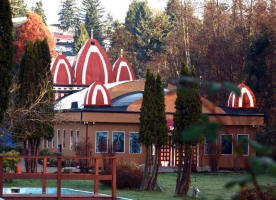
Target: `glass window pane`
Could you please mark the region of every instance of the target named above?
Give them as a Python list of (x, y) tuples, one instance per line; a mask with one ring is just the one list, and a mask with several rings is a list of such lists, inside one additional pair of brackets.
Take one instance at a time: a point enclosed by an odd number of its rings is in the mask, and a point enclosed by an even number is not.
[(62, 143), (63, 146), (61, 147), (65, 148), (65, 144), (66, 140), (65, 142), (66, 138), (65, 137), (66, 133), (64, 129), (63, 132), (63, 136), (62, 140), (63, 144)]
[(113, 152), (118, 152), (123, 153), (124, 151), (124, 132), (113, 132)]
[(139, 134), (137, 133), (130, 133), (129, 136), (129, 149), (130, 153), (134, 153), (133, 154), (137, 153), (141, 153), (141, 143), (139, 141)]
[(105, 153), (107, 152), (108, 138), (108, 132), (96, 132), (96, 152), (99, 153)]
[(53, 136), (52, 141), (52, 148), (56, 147), (55, 146), (55, 138)]
[(58, 130), (57, 133), (57, 148), (59, 148), (60, 142), (60, 130)]
[(79, 143), (79, 141), (80, 133), (77, 129), (76, 134), (76, 147)]
[(72, 150), (73, 146), (73, 130), (70, 130), (70, 150)]
[(232, 135), (221, 135), (221, 154), (232, 154)]
[(243, 154), (244, 155), (248, 155), (249, 151), (249, 146), (248, 142), (249, 136), (247, 135), (238, 135), (237, 139), (238, 145), (240, 149)]

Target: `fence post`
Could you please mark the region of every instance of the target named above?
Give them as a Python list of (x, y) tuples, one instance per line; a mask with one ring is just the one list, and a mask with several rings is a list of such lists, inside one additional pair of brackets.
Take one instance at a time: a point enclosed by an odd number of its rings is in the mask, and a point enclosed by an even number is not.
[(60, 200), (61, 198), (61, 170), (62, 166), (61, 157), (58, 157), (58, 163), (57, 178), (57, 199)]
[(0, 156), (0, 197), (4, 196), (3, 195), (3, 156)]
[(98, 187), (99, 179), (98, 181), (99, 169), (99, 160), (97, 157), (95, 160), (95, 176), (96, 176), (94, 180), (94, 194), (96, 194), (97, 196), (98, 192)]
[(116, 158), (113, 158), (112, 161), (112, 199), (116, 199), (116, 195), (117, 197), (116, 192)]
[[(47, 171), (47, 157), (44, 157), (43, 160), (43, 175), (46, 175)], [(46, 194), (46, 181), (45, 177), (43, 177), (42, 192), (42, 194)]]

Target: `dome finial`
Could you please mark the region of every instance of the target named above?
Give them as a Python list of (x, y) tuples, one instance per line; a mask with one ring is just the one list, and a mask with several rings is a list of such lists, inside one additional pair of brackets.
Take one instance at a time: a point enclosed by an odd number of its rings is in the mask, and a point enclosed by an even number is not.
[(120, 57), (123, 58), (123, 53), (124, 53), (122, 48), (120, 52)]
[(91, 29), (91, 39), (93, 39), (93, 29)]

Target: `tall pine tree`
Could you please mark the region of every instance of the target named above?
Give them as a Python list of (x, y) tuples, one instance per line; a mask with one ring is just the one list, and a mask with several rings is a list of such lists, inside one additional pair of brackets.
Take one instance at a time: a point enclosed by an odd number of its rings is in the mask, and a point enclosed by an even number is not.
[(59, 18), (59, 27), (63, 30), (67, 31), (71, 28), (74, 29), (76, 25), (76, 17), (78, 17), (76, 11), (77, 13), (76, 9), (75, 0), (63, 0), (61, 4), (61, 9), (59, 13), (58, 12)]
[(177, 98), (175, 104), (176, 111), (174, 115), (174, 123), (173, 140), (177, 147), (179, 152), (185, 152), (185, 156), (181, 153), (179, 153), (179, 160), (178, 167), (177, 180), (175, 194), (180, 196), (187, 195), (189, 188), (191, 180), (192, 152), (192, 148), (193, 142), (188, 142), (183, 139), (184, 130), (195, 123), (199, 122), (201, 118), (202, 110), (202, 106), (200, 98), (199, 90), (199, 86), (195, 83), (181, 81), (181, 77), (185, 76), (189, 76), (196, 77), (195, 69), (193, 67), (190, 71), (187, 65), (183, 65), (180, 76), (180, 80), (177, 89)]
[[(23, 142), (24, 150), (24, 155), (36, 156), (38, 154), (41, 138), (49, 139), (53, 137), (53, 128), (54, 114), (53, 105), (52, 80), (50, 70), (50, 65), (51, 59), (48, 44), (46, 38), (42, 41), (38, 40), (34, 43), (28, 42), (24, 55), (21, 62), (17, 78), (19, 87), (15, 97), (15, 109), (16, 115), (14, 122), (13, 139), (17, 142)], [(33, 159), (25, 162), (27, 172), (35, 172), (37, 168), (37, 161)]]
[(34, 7), (32, 7), (32, 11), (37, 14), (41, 17), (45, 25), (47, 24), (47, 20), (46, 16), (45, 11), (43, 8), (43, 5), (42, 0), (41, 0), (37, 2), (36, 2)]
[(93, 38), (95, 38), (103, 47), (104, 43), (104, 35), (103, 18), (104, 10), (101, 6), (101, 1), (99, 0), (83, 0), (83, 7), (81, 11), (81, 17), (82, 21), (84, 21), (86, 29), (88, 32), (90, 37), (92, 37), (91, 34), (93, 31)]
[(11, 18), (11, 11), (10, 4), (8, 0), (3, 0), (0, 4), (0, 86), (1, 84), (0, 91), (0, 125), (2, 122), (4, 113), (8, 107), (10, 94), (9, 90), (12, 82), (13, 52), (12, 30), (13, 28)]

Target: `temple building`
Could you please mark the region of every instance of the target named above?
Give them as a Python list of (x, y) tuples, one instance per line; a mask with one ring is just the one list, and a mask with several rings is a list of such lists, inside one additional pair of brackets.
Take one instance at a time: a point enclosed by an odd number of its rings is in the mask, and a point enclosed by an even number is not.
[[(144, 86), (144, 80), (136, 80), (134, 72), (130, 63), (122, 56), (118, 58), (116, 62), (112, 66), (105, 51), (95, 39), (88, 39), (75, 58), (72, 67), (64, 55), (59, 55), (52, 63), (51, 70), (53, 78), (56, 117), (57, 121), (55, 125), (55, 136), (50, 140), (45, 140), (42, 144), (42, 148), (47, 148), (53, 152), (61, 152), (65, 155), (74, 155), (76, 146), (81, 143), (93, 148), (88, 150), (94, 155), (99, 155), (109, 152), (114, 152), (119, 160), (134, 162), (138, 164), (143, 164), (145, 155), (145, 147), (139, 143), (139, 126), (140, 108), (142, 103)], [(229, 99), (225, 106), (218, 106), (201, 96), (202, 106), (202, 112), (208, 115), (211, 121), (220, 123), (224, 128), (218, 132), (216, 149), (219, 168), (244, 168), (242, 161), (234, 153), (232, 140), (239, 141), (245, 138), (255, 139), (256, 131), (258, 126), (263, 126), (264, 122), (264, 116), (256, 111), (257, 106), (255, 97), (252, 91), (243, 83), (238, 86), (241, 90), (240, 98), (233, 93), (229, 94)], [(163, 146), (160, 155), (160, 165), (165, 166), (176, 166), (178, 163), (178, 152), (172, 143), (171, 136), (173, 129), (173, 115), (175, 112), (175, 107), (176, 93), (175, 89), (165, 89), (165, 95), (166, 113), (170, 140), (168, 145)], [(193, 168), (199, 170), (210, 165), (210, 146), (208, 141), (204, 138), (204, 143), (193, 146)], [(246, 143), (243, 150), (245, 156), (253, 156), (257, 153)]]

